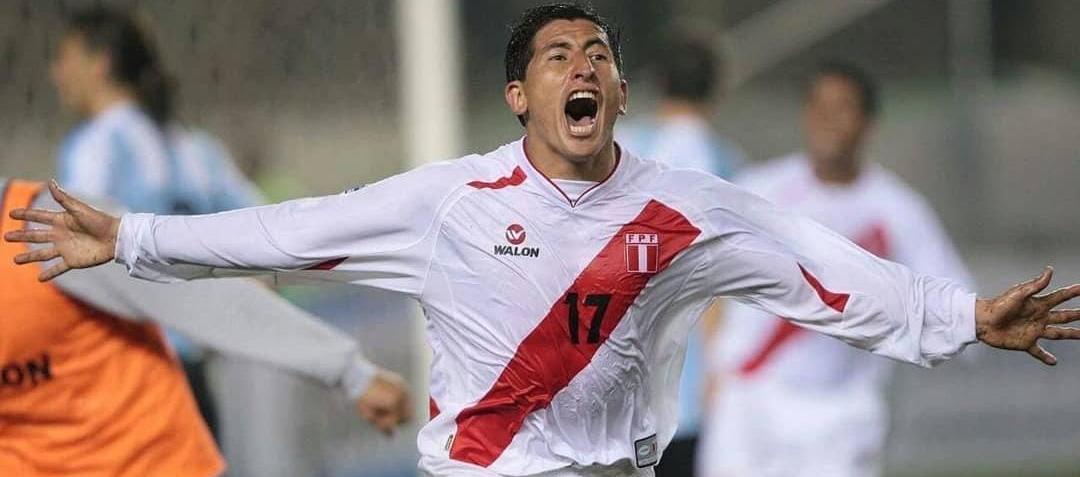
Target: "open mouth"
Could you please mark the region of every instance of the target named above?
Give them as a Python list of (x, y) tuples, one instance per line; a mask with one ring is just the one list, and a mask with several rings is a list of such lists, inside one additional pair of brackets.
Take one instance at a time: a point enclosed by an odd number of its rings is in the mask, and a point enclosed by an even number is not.
[(591, 135), (596, 128), (596, 119), (598, 111), (598, 103), (595, 92), (587, 91), (579, 91), (572, 94), (566, 104), (564, 110), (571, 134), (576, 137), (583, 137)]

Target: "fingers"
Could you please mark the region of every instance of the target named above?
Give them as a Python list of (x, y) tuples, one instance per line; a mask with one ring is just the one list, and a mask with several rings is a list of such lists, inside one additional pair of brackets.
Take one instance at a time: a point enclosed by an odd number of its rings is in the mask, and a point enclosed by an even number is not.
[(384, 434), (388, 436), (392, 436), (397, 427), (404, 422), (400, 410), (396, 409), (376, 409), (367, 418), (372, 424)]
[(33, 250), (29, 252), (17, 254), (14, 258), (14, 262), (17, 264), (24, 264), (34, 262), (46, 262), (60, 256), (60, 252), (53, 247), (43, 249)]
[(83, 203), (66, 193), (59, 185), (55, 179), (52, 179), (49, 184), (49, 189), (52, 196), (64, 209), (70, 212), (74, 212), (85, 206)]
[(1048, 324), (1062, 324), (1071, 323), (1080, 319), (1080, 309), (1067, 309), (1063, 310), (1056, 310), (1049, 312)]
[(1039, 345), (1037, 344), (1030, 347), (1027, 351), (1031, 356), (1047, 365), (1052, 366), (1057, 363), (1057, 359), (1051, 354)]
[(11, 242), (42, 243), (48, 243), (53, 241), (52, 229), (30, 229), (28, 230), (16, 230), (7, 232), (4, 236), (4, 240)]
[(1068, 287), (1063, 287), (1045, 295), (1038, 297), (1041, 299), (1047, 301), (1051, 308), (1077, 297), (1080, 296), (1080, 284), (1076, 284)]
[(56, 277), (70, 270), (66, 263), (61, 262), (51, 267), (44, 271), (39, 274), (38, 279), (41, 282), (45, 282), (51, 280)]
[(1029, 297), (1043, 290), (1050, 284), (1053, 273), (1053, 269), (1051, 266), (1047, 266), (1039, 276), (1016, 286), (1016, 289), (1026, 297)]
[(1047, 326), (1044, 330), (1041, 336), (1042, 338), (1054, 340), (1073, 340), (1080, 339), (1080, 328), (1076, 328), (1056, 326)]
[(11, 211), (9, 215), (12, 219), (26, 221), (48, 225), (53, 225), (61, 214), (63, 213), (39, 209), (31, 209), (20, 208)]

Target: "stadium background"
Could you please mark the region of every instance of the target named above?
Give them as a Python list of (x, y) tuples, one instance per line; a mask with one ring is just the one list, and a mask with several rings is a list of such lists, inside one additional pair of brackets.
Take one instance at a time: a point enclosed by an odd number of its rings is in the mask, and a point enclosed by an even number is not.
[[(1080, 134), (1080, 48), (1080, 4), (1067, 0), (895, 0), (678, 0), (659, 2), (607, 0), (593, 3), (623, 26), (625, 61), (631, 84), (631, 115), (646, 113), (653, 99), (648, 67), (657, 38), (673, 25), (712, 24), (728, 53), (732, 88), (714, 122), (758, 161), (799, 148), (800, 80), (820, 58), (847, 58), (865, 66), (884, 83), (884, 113), (871, 146), (872, 158), (892, 168), (928, 197), (943, 218), (985, 293), (995, 292), (1053, 262), (1058, 267), (1057, 283), (1080, 282), (1080, 186)], [(168, 1), (114, 2), (138, 5), (154, 26), (169, 67), (181, 84), (181, 117), (222, 136), (238, 160), (273, 199), (334, 192), (405, 170), (432, 144), (447, 157), (489, 149), (522, 134), (502, 103), (504, 26), (531, 1), (476, 0)], [(1064, 364), (1048, 370), (1026, 356), (986, 351), (931, 372), (902, 366), (890, 395), (895, 411), (888, 463), (889, 475), (1080, 475), (1080, 350), (1050, 344)], [(377, 436), (359, 421), (342, 398), (315, 385), (233, 359), (217, 357), (213, 374), (224, 420), (224, 444), (233, 476), (390, 476), (414, 474), (416, 424), (390, 441)], [(0, 175), (44, 179), (53, 175), (57, 143), (74, 120), (61, 110), (48, 79), (48, 64), (61, 32), (64, 12), (82, 1), (1, 0), (0, 17)], [(415, 311), (407, 304), (382, 294), (346, 288), (290, 288), (286, 295), (355, 334), (376, 361), (419, 380), (422, 351), (415, 335)], [(427, 69), (408, 70), (416, 44), (435, 44), (445, 55)], [(434, 119), (439, 127), (430, 137), (416, 126)], [(449, 101), (431, 102), (425, 94), (448, 91)]]

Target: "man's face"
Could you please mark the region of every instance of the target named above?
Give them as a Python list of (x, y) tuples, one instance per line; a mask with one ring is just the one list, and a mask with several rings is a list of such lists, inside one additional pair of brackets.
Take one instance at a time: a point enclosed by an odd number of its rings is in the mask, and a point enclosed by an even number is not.
[(515, 114), (527, 116), (526, 130), (530, 141), (540, 141), (564, 158), (577, 162), (595, 157), (612, 141), (614, 124), (617, 116), (626, 106), (627, 86), (616, 66), (607, 35), (595, 24), (586, 20), (555, 20), (542, 27), (533, 38), (533, 54), (526, 71), (526, 80), (510, 82), (505, 89), (507, 103)]
[(51, 79), (57, 91), (63, 105), (81, 115), (87, 114), (89, 99), (92, 91), (100, 85), (107, 75), (108, 71), (107, 59), (101, 54), (92, 52), (88, 50), (82, 37), (77, 34), (69, 34), (64, 37), (54, 58), (51, 67)]
[(804, 108), (803, 122), (807, 149), (812, 159), (828, 165), (837, 161), (854, 160), (871, 126), (870, 118), (862, 111), (859, 93), (854, 84), (840, 76), (826, 75), (819, 78), (813, 83)]

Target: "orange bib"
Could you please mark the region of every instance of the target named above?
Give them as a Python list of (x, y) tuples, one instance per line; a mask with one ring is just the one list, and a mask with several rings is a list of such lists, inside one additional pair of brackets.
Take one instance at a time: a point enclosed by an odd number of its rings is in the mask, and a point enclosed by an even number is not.
[[(56, 287), (36, 281), (39, 266), (13, 264), (13, 257), (28, 247), (0, 240), (0, 476), (166, 477), (208, 477), (222, 474), (225, 465), (198, 411), (181, 368), (164, 341), (157, 325), (120, 320), (64, 295)], [(10, 210), (29, 206), (42, 188), (41, 184), (0, 180), (0, 233), (21, 228), (25, 223), (9, 219)]]

